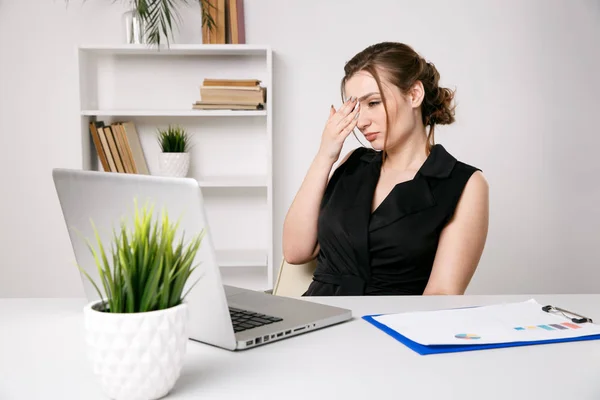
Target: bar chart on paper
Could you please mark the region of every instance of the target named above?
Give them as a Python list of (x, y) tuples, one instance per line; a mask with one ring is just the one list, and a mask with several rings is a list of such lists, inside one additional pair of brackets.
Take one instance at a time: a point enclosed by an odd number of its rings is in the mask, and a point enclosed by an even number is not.
[(574, 323), (567, 322), (559, 323), (553, 323), (549, 324), (521, 326), (515, 327), (513, 328), (517, 331), (533, 330), (538, 329), (543, 329), (547, 331), (574, 329), (579, 329), (583, 327), (579, 325)]

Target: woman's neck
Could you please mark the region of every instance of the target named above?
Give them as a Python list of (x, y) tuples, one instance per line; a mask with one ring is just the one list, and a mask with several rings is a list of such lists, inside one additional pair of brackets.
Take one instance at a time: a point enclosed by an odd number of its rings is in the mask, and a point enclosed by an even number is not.
[(408, 170), (418, 170), (428, 157), (427, 136), (423, 131), (422, 133), (416, 133), (411, 135), (407, 141), (393, 148), (386, 150), (385, 161), (383, 167), (391, 172), (400, 172)]

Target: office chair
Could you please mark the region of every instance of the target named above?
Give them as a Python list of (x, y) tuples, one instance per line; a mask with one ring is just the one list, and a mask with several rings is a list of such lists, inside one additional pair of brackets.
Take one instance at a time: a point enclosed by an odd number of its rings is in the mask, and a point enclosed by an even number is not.
[(282, 261), (274, 288), (271, 294), (275, 295), (289, 297), (300, 297), (305, 292), (312, 281), (313, 276), (316, 266), (316, 261), (315, 259), (303, 264), (290, 264), (284, 258)]

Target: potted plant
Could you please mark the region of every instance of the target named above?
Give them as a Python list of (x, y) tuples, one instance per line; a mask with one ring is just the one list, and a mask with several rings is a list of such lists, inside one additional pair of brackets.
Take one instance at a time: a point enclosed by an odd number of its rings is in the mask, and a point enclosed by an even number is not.
[(159, 157), (159, 168), (161, 176), (166, 176), (183, 177), (187, 175), (190, 163), (189, 144), (189, 134), (182, 128), (178, 126), (170, 126), (166, 129), (158, 129), (158, 139), (161, 150)]
[[(199, 3), (201, 11), (201, 27), (206, 27), (209, 32), (213, 32), (216, 27), (216, 23), (211, 14), (210, 8), (216, 7), (208, 0), (124, 0), (129, 6), (129, 10), (123, 16), (125, 23), (125, 27), (127, 43), (145, 43), (160, 46), (163, 38), (165, 39), (168, 47), (173, 35), (173, 28), (180, 24), (181, 18), (179, 7), (183, 6), (187, 6), (191, 3)], [(64, 0), (67, 4), (70, 0)]]
[(89, 303), (84, 308), (86, 343), (93, 370), (106, 394), (113, 399), (158, 399), (168, 394), (179, 377), (188, 339), (187, 304), (184, 299), (196, 282), (187, 287), (187, 281), (196, 267), (193, 263), (204, 234), (204, 230), (185, 244), (182, 236), (177, 240), (178, 224), (172, 224), (166, 211), (154, 218), (154, 207), (145, 206), (140, 209), (134, 199), (135, 213), (129, 228), (123, 219), (120, 230), (113, 230), (110, 254), (106, 244), (102, 243), (97, 229), (92, 220), (97, 249), (88, 238), (86, 241), (94, 257), (100, 282), (96, 283), (84, 269), (80, 269), (97, 290), (100, 300)]
[[(130, 4), (130, 10), (128, 14), (132, 15), (126, 24), (126, 29), (130, 28), (131, 24), (137, 24), (137, 31), (140, 32), (139, 37), (140, 42), (144, 42), (149, 44), (160, 45), (163, 37), (166, 41), (168, 46), (173, 33), (173, 23), (176, 27), (180, 22), (181, 18), (178, 7), (183, 6), (187, 6), (191, 3), (199, 3), (201, 11), (201, 26), (207, 28), (211, 33), (215, 29), (216, 23), (210, 12), (210, 8), (216, 8), (207, 0), (183, 0), (179, 1), (173, 0), (127, 0)], [(129, 42), (132, 43), (131, 36), (128, 36)]]

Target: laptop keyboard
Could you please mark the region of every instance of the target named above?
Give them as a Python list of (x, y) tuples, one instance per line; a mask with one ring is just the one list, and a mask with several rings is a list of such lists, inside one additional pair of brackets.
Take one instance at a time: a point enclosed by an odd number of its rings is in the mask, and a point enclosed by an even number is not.
[(270, 324), (275, 322), (279, 322), (284, 319), (267, 315), (243, 310), (230, 307), (229, 309), (231, 318), (235, 332), (239, 332)]

